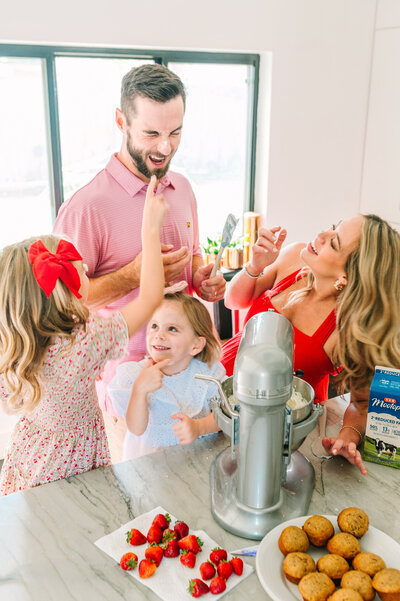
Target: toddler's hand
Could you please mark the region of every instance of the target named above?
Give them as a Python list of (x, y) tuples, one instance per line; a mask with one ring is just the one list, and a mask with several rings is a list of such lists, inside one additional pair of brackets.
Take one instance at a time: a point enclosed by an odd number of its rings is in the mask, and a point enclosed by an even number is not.
[(151, 178), (147, 188), (145, 205), (143, 215), (142, 229), (151, 229), (155, 227), (159, 230), (162, 226), (166, 215), (169, 209), (168, 203), (167, 205), (162, 194), (155, 194), (155, 189), (157, 180), (154, 174)]
[(146, 394), (152, 392), (161, 388), (163, 377), (162, 369), (171, 361), (168, 359), (155, 363), (150, 357), (144, 366), (135, 382), (135, 387), (138, 392), (141, 392)]
[(182, 413), (176, 413), (170, 416), (173, 419), (178, 419), (179, 421), (173, 424), (173, 430), (181, 445), (189, 444), (198, 438), (199, 435), (197, 425), (198, 427), (198, 420), (195, 420), (186, 415)]

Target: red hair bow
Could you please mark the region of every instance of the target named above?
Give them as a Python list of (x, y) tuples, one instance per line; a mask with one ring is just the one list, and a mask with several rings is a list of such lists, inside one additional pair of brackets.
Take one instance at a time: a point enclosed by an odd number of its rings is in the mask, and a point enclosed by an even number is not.
[(28, 252), (29, 261), (32, 265), (33, 273), (38, 284), (45, 293), (48, 299), (54, 288), (59, 277), (69, 289), (77, 298), (81, 298), (79, 291), (81, 284), (80, 276), (76, 268), (70, 262), (83, 259), (76, 249), (73, 244), (65, 240), (60, 240), (55, 254), (50, 252), (44, 245), (42, 241), (38, 240), (31, 245)]

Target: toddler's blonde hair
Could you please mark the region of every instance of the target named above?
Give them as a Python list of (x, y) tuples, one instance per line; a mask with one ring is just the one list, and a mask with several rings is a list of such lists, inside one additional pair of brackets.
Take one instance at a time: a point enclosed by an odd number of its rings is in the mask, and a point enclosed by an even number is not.
[(58, 279), (55, 288), (48, 299), (36, 281), (28, 256), (28, 250), (32, 243), (41, 240), (46, 248), (52, 253), (56, 252), (60, 237), (53, 235), (45, 235), (28, 239), (6, 247), (0, 252), (0, 371), (9, 390), (8, 405), (11, 411), (22, 411), (29, 413), (37, 406), (41, 397), (41, 371), (47, 350), (55, 336), (69, 339), (72, 345), (75, 338), (74, 328), (79, 325), (84, 327), (90, 313), (83, 303), (72, 294), (62, 281)]
[(167, 293), (164, 297), (164, 301), (172, 301), (180, 304), (196, 336), (205, 338), (206, 343), (203, 349), (195, 357), (203, 362), (208, 364), (210, 367), (219, 360), (220, 352), (220, 343), (215, 334), (212, 321), (209, 313), (205, 305), (195, 298), (185, 293), (178, 292), (176, 293)]

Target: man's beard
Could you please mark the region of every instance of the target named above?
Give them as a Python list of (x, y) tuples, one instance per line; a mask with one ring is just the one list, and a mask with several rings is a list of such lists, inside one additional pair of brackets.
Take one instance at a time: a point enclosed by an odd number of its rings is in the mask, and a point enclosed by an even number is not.
[[(158, 180), (162, 178), (167, 172), (169, 168), (171, 159), (173, 155), (172, 154), (166, 165), (162, 168), (155, 168), (151, 170), (148, 168), (144, 158), (143, 157), (143, 152), (139, 151), (139, 150), (132, 147), (130, 138), (128, 135), (127, 144), (127, 149), (130, 156), (135, 165), (139, 172), (147, 178), (150, 179), (152, 175), (155, 175)], [(149, 156), (150, 152), (146, 155)]]

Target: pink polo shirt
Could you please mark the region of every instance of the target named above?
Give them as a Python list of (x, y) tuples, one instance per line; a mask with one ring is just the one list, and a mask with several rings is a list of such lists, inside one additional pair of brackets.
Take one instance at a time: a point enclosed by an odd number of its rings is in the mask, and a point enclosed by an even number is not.
[[(141, 225), (147, 185), (120, 162), (115, 154), (104, 169), (97, 174), (92, 181), (78, 191), (61, 207), (54, 226), (54, 233), (67, 235), (79, 249), (88, 268), (88, 277), (97, 277), (115, 271), (133, 260), (142, 249), (141, 240)], [(160, 181), (157, 191), (163, 193), (165, 200), (170, 207), (160, 234), (161, 242), (173, 245), (173, 251), (185, 246), (195, 255), (201, 256), (199, 237), (196, 199), (187, 178), (177, 173), (169, 172)], [(101, 408), (116, 416), (106, 391), (107, 385), (114, 376), (117, 365), (126, 361), (140, 361), (146, 352), (144, 327), (130, 338), (127, 354), (120, 360), (107, 362), (101, 379), (96, 385)], [(107, 316), (120, 309), (139, 294), (138, 288), (98, 311), (100, 315)], [(176, 282), (183, 279), (189, 283), (189, 292), (192, 293), (192, 267), (190, 262)]]

